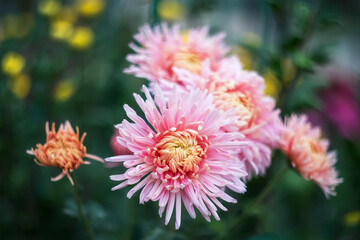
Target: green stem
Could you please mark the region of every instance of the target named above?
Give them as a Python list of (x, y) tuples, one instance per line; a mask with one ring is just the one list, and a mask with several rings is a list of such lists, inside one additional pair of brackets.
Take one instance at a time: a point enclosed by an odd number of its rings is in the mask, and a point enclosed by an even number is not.
[(83, 224), (85, 228), (87, 233), (90, 240), (94, 240), (95, 239), (94, 234), (88, 221), (83, 211), (82, 204), (80, 198), (78, 187), (78, 185), (74, 172), (70, 172), (70, 175), (73, 180), (73, 188), (75, 201), (78, 209), (78, 213), (81, 221)]
[(137, 220), (136, 219), (137, 213), (136, 215), (134, 204), (136, 203), (134, 199), (132, 197), (129, 202), (129, 220), (128, 218), (129, 225), (126, 237), (125, 238), (126, 240), (130, 240), (134, 238), (133, 236), (135, 232)]
[(159, 0), (153, 0), (152, 16), (153, 16), (152, 22), (152, 26), (153, 26), (159, 23), (160, 21), (160, 19), (158, 13), (158, 8)]
[(289, 113), (289, 105), (291, 98), (292, 95), (301, 78), (302, 71), (300, 70), (302, 69), (297, 69), (296, 75), (294, 77), (290, 82), (289, 85), (283, 85), (280, 91), (278, 99), (278, 105), (277, 105), (281, 110), (281, 114), (284, 115)]
[(287, 171), (288, 169), (287, 165), (281, 169), (268, 183), (248, 208), (247, 207), (241, 216), (234, 222), (233, 222), (227, 230), (220, 233), (218, 237), (215, 239), (225, 239), (228, 237), (230, 237), (233, 232), (241, 223), (244, 219), (250, 215), (251, 215), (254, 210), (263, 200), (276, 184), (284, 175)]

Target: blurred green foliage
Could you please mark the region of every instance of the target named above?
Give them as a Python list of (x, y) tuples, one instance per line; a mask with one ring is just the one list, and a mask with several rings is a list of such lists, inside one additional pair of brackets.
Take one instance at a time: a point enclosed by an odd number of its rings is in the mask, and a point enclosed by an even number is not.
[[(159, 14), (157, 7), (160, 1), (102, 1), (82, 11), (77, 1), (53, 1), (52, 5), (42, 5), (47, 1), (0, 1), (0, 60), (9, 53), (18, 53), (26, 61), (19, 73), (11, 73), (19, 64), (16, 60), (0, 71), (0, 150), (2, 158), (0, 162), (0, 239), (86, 239), (85, 231), (78, 219), (71, 187), (67, 180), (51, 182), (50, 177), (56, 176), (60, 170), (39, 167), (25, 151), (45, 141), (45, 121), (56, 122), (57, 126), (67, 119), (82, 132), (87, 132), (85, 143), (89, 152), (103, 157), (112, 156), (109, 142), (114, 130), (113, 125), (122, 121), (125, 116), (122, 106), (126, 103), (138, 110), (131, 93), (139, 92), (140, 86), (147, 82), (122, 73), (128, 65), (124, 57), (131, 52), (128, 45), (139, 26), (147, 22), (152, 23), (167, 19)], [(358, 14), (360, 9), (357, 1), (316, 1), (214, 1), (179, 1), (187, 11), (178, 21), (189, 27), (217, 22), (212, 28), (222, 30), (228, 24), (216, 14), (227, 14), (230, 8), (238, 14), (249, 12), (254, 16), (247, 21), (262, 22), (263, 28), (260, 43), (226, 32), (234, 42), (228, 42), (233, 46), (237, 45), (247, 52), (251, 66), (262, 74), (270, 70), (278, 83), (278, 103), (284, 114), (314, 108), (321, 110), (322, 106), (318, 98), (317, 89), (326, 88), (328, 82), (318, 72), (319, 67), (330, 63), (334, 58), (332, 54), (337, 39), (332, 36), (342, 35), (345, 30), (354, 33), (352, 37), (359, 37), (360, 33), (350, 26), (360, 22)], [(321, 190), (313, 183), (304, 180), (293, 171), (289, 171), (275, 188), (247, 219), (240, 224), (230, 239), (360, 239), (360, 217), (346, 215), (360, 210), (360, 174), (360, 147), (358, 139), (352, 140), (344, 139), (335, 129), (327, 133), (332, 143), (332, 149), (338, 150), (339, 160), (336, 166), (345, 181), (337, 189), (338, 196), (326, 200)], [(265, 176), (251, 180), (247, 185), (248, 192), (243, 196), (235, 195), (239, 203), (226, 205), (229, 211), (219, 213), (222, 220), (208, 223), (199, 216), (194, 221), (184, 212), (180, 231), (174, 231), (173, 219), (167, 227), (157, 213), (157, 204), (152, 202), (140, 206), (136, 196), (129, 200), (126, 196), (127, 189), (111, 192), (112, 183), (108, 176), (120, 172), (122, 168), (108, 169), (95, 162), (88, 166), (83, 166), (76, 171), (81, 186), (80, 191), (87, 215), (98, 239), (211, 239), (229, 227), (253, 201), (272, 176), (285, 164), (282, 154), (275, 153), (272, 165)], [(79, 26), (87, 30), (75, 38), (75, 30)], [(19, 74), (27, 76), (29, 80), (19, 79)], [(241, 61), (249, 61), (240, 55)]]

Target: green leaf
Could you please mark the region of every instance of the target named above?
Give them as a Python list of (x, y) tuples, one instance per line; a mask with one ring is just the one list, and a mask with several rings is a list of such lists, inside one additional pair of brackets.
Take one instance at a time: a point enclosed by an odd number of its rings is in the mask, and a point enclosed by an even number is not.
[(304, 53), (299, 52), (295, 54), (294, 53), (293, 60), (294, 62), (297, 67), (303, 70), (308, 71), (312, 71), (314, 66), (314, 63), (310, 57)]
[(284, 13), (284, 6), (278, 1), (272, 0), (268, 0), (266, 3), (268, 4), (275, 15), (283, 15)]
[(297, 49), (300, 48), (303, 43), (303, 39), (302, 36), (298, 35), (292, 35), (287, 37), (283, 40), (282, 47), (283, 49), (288, 51), (292, 51)]
[(307, 109), (321, 109), (321, 103), (317, 96), (316, 92), (319, 88), (323, 87), (327, 84), (324, 80), (317, 78), (309, 78), (302, 80), (295, 88), (292, 94), (289, 104), (291, 110), (295, 111), (299, 111)]
[(78, 217), (78, 212), (77, 207), (73, 199), (68, 199), (65, 201), (65, 205), (63, 210), (64, 214), (69, 216), (72, 217)]
[(318, 25), (319, 30), (326, 30), (339, 26), (343, 25), (342, 24), (342, 23), (338, 18), (331, 16), (332, 17), (327, 16), (320, 19)]
[(312, 51), (312, 52), (310, 55), (311, 59), (316, 63), (322, 65), (329, 63), (331, 60), (330, 54), (333, 49), (333, 44), (328, 44), (320, 46), (319, 47)]

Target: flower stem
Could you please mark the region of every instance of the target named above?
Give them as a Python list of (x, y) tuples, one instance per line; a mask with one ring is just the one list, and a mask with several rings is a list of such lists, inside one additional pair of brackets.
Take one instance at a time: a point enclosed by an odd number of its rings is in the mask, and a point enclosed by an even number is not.
[(220, 233), (216, 239), (225, 239), (229, 237), (233, 234), (233, 232), (241, 223), (245, 218), (252, 214), (253, 210), (260, 204), (267, 195), (273, 188), (280, 179), (284, 176), (288, 169), (287, 165), (286, 165), (279, 171), (277, 173), (268, 183), (258, 195), (251, 205), (245, 209), (242, 215), (240, 215), (238, 219), (230, 225), (230, 226), (227, 230)]
[(158, 9), (159, 0), (153, 0), (152, 15), (153, 17), (152, 22), (152, 26), (153, 26), (159, 23), (160, 19), (159, 20)]
[(78, 187), (78, 185), (74, 172), (70, 172), (70, 175), (73, 180), (73, 188), (75, 201), (77, 206), (78, 210), (79, 217), (85, 228), (87, 233), (90, 240), (94, 240), (95, 239), (94, 234), (88, 221), (83, 211), (82, 204), (80, 198)]

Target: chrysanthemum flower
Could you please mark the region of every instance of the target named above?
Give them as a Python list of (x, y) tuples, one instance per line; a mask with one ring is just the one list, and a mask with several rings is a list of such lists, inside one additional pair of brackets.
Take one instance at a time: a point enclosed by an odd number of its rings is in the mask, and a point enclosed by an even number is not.
[(221, 132), (221, 127), (233, 119), (216, 110), (212, 104), (212, 96), (198, 90), (194, 90), (185, 94), (181, 94), (175, 89), (170, 100), (166, 102), (163, 94), (159, 88), (155, 85), (154, 93), (155, 99), (151, 97), (147, 88), (143, 87), (146, 98), (145, 102), (139, 95), (134, 94), (136, 100), (145, 115), (146, 121), (138, 116), (135, 111), (128, 106), (124, 106), (127, 115), (134, 123), (130, 123), (126, 120), (116, 126), (120, 133), (119, 142), (134, 154), (110, 157), (105, 160), (112, 163), (122, 162), (128, 170), (124, 174), (112, 175), (110, 179), (123, 182), (111, 189), (116, 190), (129, 185), (136, 185), (126, 194), (130, 198), (136, 192), (142, 189), (140, 196), (140, 204), (150, 200), (159, 202), (159, 211), (160, 217), (166, 208), (165, 224), (169, 223), (175, 205), (176, 213), (175, 227), (179, 229), (181, 218), (181, 207), (183, 203), (191, 217), (195, 218), (194, 205), (209, 222), (211, 214), (218, 220), (217, 208), (227, 210), (218, 199), (233, 203), (237, 201), (224, 192), (226, 187), (234, 191), (241, 193), (245, 192), (245, 185), (240, 179), (247, 175), (241, 162), (236, 160), (236, 155), (247, 142), (233, 140), (240, 139), (240, 134)]
[(331, 195), (336, 196), (335, 187), (342, 182), (342, 178), (338, 178), (338, 174), (333, 165), (337, 162), (336, 152), (328, 152), (328, 148), (329, 142), (325, 139), (320, 138), (321, 133), (319, 128), (312, 127), (307, 118), (306, 115), (293, 115), (285, 121), (286, 129), (282, 135), (281, 149), (288, 157), (293, 167), (302, 175), (304, 179), (313, 181), (321, 187), (327, 198)]
[(133, 74), (138, 77), (149, 79), (151, 86), (162, 78), (172, 82), (176, 82), (180, 85), (184, 85), (175, 77), (174, 68), (185, 69), (194, 73), (200, 73), (203, 61), (208, 59), (212, 68), (216, 69), (220, 60), (224, 57), (228, 50), (222, 41), (225, 35), (221, 33), (214, 36), (208, 36), (208, 28), (191, 29), (182, 32), (177, 24), (169, 28), (165, 23), (160, 26), (157, 26), (152, 30), (149, 25), (145, 25), (134, 37), (141, 46), (131, 43), (130, 47), (137, 53), (128, 55), (127, 60), (133, 64), (124, 72)]
[(114, 155), (128, 155), (133, 153), (126, 147), (125, 147), (118, 142), (117, 139), (120, 135), (118, 131), (116, 131), (111, 138), (110, 142), (110, 146)]
[(49, 130), (49, 122), (46, 123), (46, 143), (42, 145), (43, 144), (37, 144), (37, 148), (35, 149), (28, 150), (27, 153), (36, 157), (34, 160), (38, 165), (43, 166), (53, 166), (62, 169), (62, 172), (56, 177), (50, 179), (53, 181), (57, 181), (61, 179), (66, 175), (73, 185), (73, 181), (69, 174), (69, 173), (76, 169), (82, 164), (90, 164), (90, 162), (82, 160), (85, 157), (102, 162), (103, 162), (103, 159), (91, 154), (86, 153), (86, 147), (82, 144), (87, 133), (83, 133), (81, 140), (80, 138), (78, 126), (75, 133), (69, 121), (66, 121), (64, 125), (62, 123), (59, 129), (56, 133), (55, 127), (55, 123), (52, 124), (51, 130)]
[[(113, 154), (116, 155), (127, 155), (132, 154), (132, 151), (131, 151), (126, 147), (122, 145), (118, 142), (118, 138), (120, 137), (120, 134), (117, 128), (116, 131), (113, 135), (110, 140), (110, 146)], [(110, 168), (112, 167), (116, 167), (122, 165), (121, 161), (116, 163), (112, 162), (107, 162), (106, 161), (105, 166)]]
[[(279, 114), (279, 110), (275, 110), (275, 100), (271, 97), (264, 95), (264, 90), (265, 86), (264, 79), (255, 72), (251, 71), (243, 70), (239, 60), (234, 56), (222, 59), (218, 71), (213, 71), (210, 66), (208, 60), (203, 63), (201, 74), (193, 74), (182, 69), (174, 69), (180, 81), (188, 83), (188, 87), (198, 87), (203, 90), (207, 90), (214, 95), (214, 103), (217, 109), (224, 111), (232, 109), (232, 116), (236, 119), (229, 124), (223, 127), (223, 129), (230, 132), (235, 131), (241, 132), (252, 144), (242, 150), (239, 155), (240, 160), (244, 162), (250, 178), (251, 174), (263, 174), (266, 168), (270, 165), (271, 157), (271, 149), (278, 146), (280, 138), (280, 133), (283, 127)], [(160, 83), (161, 88), (168, 92), (168, 85), (163, 79)]]

